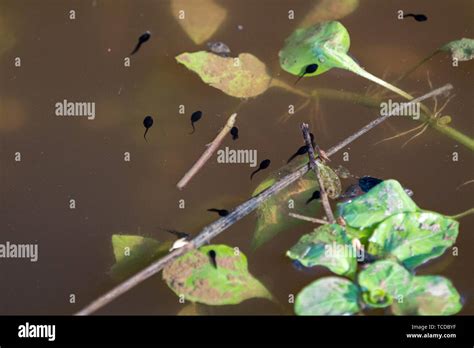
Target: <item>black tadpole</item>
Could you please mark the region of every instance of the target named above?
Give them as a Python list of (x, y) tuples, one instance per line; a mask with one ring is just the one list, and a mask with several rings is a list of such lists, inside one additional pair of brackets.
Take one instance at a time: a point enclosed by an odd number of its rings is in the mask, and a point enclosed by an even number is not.
[(304, 146), (302, 146), (288, 159), (287, 164), (291, 162), (292, 160), (298, 156), (306, 154), (308, 152), (308, 148), (305, 144)]
[(135, 54), (140, 48), (142, 44), (149, 40), (151, 36), (151, 32), (149, 31), (147, 31), (139, 37), (138, 42), (135, 48), (131, 53), (131, 55)]
[(143, 121), (143, 124), (146, 130), (145, 129), (144, 138), (147, 142), (146, 135), (147, 133), (150, 127), (151, 128), (153, 124), (153, 122), (154, 122), (152, 117), (150, 116), (146, 116)]
[(231, 135), (233, 140), (235, 140), (239, 138), (238, 132), (239, 134), (239, 129), (235, 126), (231, 128), (230, 133)]
[(412, 17), (417, 21), (420, 22), (426, 21), (428, 19), (426, 15), (420, 14), (413, 14), (409, 13), (404, 15), (403, 18)]
[(360, 178), (359, 177), (358, 184), (359, 186), (363, 192), (367, 192), (377, 185), (381, 183), (384, 180), (369, 176), (364, 176)]
[(160, 229), (165, 231), (174, 235), (179, 239), (184, 238), (189, 239), (190, 235), (189, 233), (177, 231), (175, 230), (163, 228), (159, 227)]
[(229, 213), (229, 211), (224, 209), (220, 209), (212, 208), (211, 209), (207, 209), (207, 211), (212, 212), (216, 212), (219, 216), (224, 217), (228, 215)]
[(193, 134), (195, 132), (195, 128), (194, 123), (200, 120), (202, 116), (202, 112), (200, 111), (195, 111), (191, 116), (190, 120), (191, 120), (192, 129), (193, 129), (191, 133), (189, 134)]
[(213, 250), (209, 250), (208, 253), (209, 258), (211, 263), (216, 270), (217, 268), (217, 263), (216, 256), (217, 256), (215, 251)]
[(317, 71), (318, 67), (319, 67), (318, 64), (314, 63), (307, 66), (306, 67), (304, 71), (302, 73), (298, 78), (295, 83), (295, 85), (298, 83), (301, 78), (308, 74), (311, 74)]
[(311, 197), (307, 200), (305, 204), (307, 205), (308, 204), (312, 201), (320, 198), (320, 192), (321, 191), (317, 190), (315, 191), (314, 191)]
[(253, 176), (258, 172), (265, 169), (270, 165), (271, 161), (269, 159), (265, 159), (260, 163), (259, 168), (251, 173), (250, 179), (252, 180)]

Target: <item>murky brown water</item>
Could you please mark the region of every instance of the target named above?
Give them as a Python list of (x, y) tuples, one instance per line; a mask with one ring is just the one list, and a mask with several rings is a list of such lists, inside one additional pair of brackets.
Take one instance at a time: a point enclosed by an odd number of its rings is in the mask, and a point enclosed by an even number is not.
[[(2, 0), (0, 7), (1, 28), (14, 36), (15, 42), (0, 49), (0, 137), (1, 143), (0, 240), (18, 243), (39, 243), (39, 262), (1, 259), (0, 314), (72, 314), (114, 285), (107, 273), (113, 263), (110, 235), (117, 233), (141, 234), (162, 240), (169, 237), (156, 226), (164, 226), (195, 233), (217, 217), (205, 210), (211, 207), (231, 208), (249, 197), (259, 180), (248, 181), (251, 170), (247, 164), (217, 164), (214, 157), (181, 193), (175, 185), (224, 123), (229, 113), (240, 101), (202, 83), (198, 77), (173, 60), (178, 53), (206, 49), (193, 43), (173, 19), (168, 1), (46, 1)], [(455, 39), (474, 36), (473, 1), (363, 1), (356, 12), (341, 20), (351, 33), (351, 53), (369, 72), (392, 79), (442, 44)], [(343, 164), (355, 174), (397, 179), (415, 192), (414, 198), (421, 207), (450, 215), (466, 210), (473, 205), (474, 184), (456, 188), (473, 177), (473, 152), (432, 130), (402, 148), (405, 138), (373, 146), (375, 142), (413, 125), (401, 117), (383, 125), (350, 145), (350, 162)], [(259, 161), (269, 157), (275, 170), (303, 143), (298, 124), (309, 119), (322, 149), (330, 147), (377, 116), (377, 110), (351, 103), (322, 99), (316, 120), (307, 108), (282, 125), (275, 121), (292, 104), (301, 104), (302, 98), (274, 88), (247, 103), (239, 111), (240, 139), (234, 144), (229, 137), (222, 145), (258, 150)], [(296, 24), (286, 19), (289, 8), (295, 10), (297, 18), (310, 8), (311, 0), (218, 1), (228, 10), (227, 20), (212, 39), (226, 42), (234, 52), (251, 52), (265, 62), (271, 71), (292, 85), (294, 77), (278, 69), (277, 53)], [(281, 234), (253, 253), (249, 247), (256, 220), (253, 214), (220, 235), (214, 242), (237, 246), (248, 256), (251, 271), (283, 303), (284, 313), (292, 313), (292, 305), (286, 304), (288, 293), (295, 293), (317, 277), (330, 272), (317, 268), (312, 275), (297, 271), (283, 254), (301, 235), (311, 229), (311, 223)], [(452, 69), (446, 55), (440, 55), (424, 66), (399, 86), (420, 96), (429, 89), (425, 76), (428, 69), (435, 88), (451, 81), (457, 94), (445, 111), (453, 117), (453, 127), (473, 136), (472, 60)], [(448, 254), (419, 269), (418, 273), (448, 276), (466, 301), (462, 314), (474, 314), (473, 294), (474, 280), (474, 217), (461, 219), (457, 258)], [(101, 310), (101, 314), (175, 314), (183, 307), (158, 274)], [(342, 71), (332, 71), (315, 78), (302, 80), (298, 85), (302, 89), (323, 87), (363, 93), (373, 83)], [(266, 300), (251, 300), (239, 305), (203, 309), (213, 314), (277, 314), (283, 311)], [(96, 119), (55, 117), (54, 103), (63, 100), (96, 102)], [(131, 68), (123, 68), (123, 57), (130, 53), (139, 35), (148, 29), (154, 34), (133, 59)], [(397, 9), (425, 13), (430, 19), (423, 23), (394, 20)], [(190, 137), (189, 113), (200, 108), (205, 114)], [(155, 123), (144, 143), (142, 120), (146, 114), (154, 115)], [(67, 19), (69, 9), (77, 10), (76, 21)], [(21, 57), (22, 68), (13, 67), (13, 57)], [(76, 210), (70, 210), (67, 202), (73, 197), (77, 202)], [(333, 164), (342, 163), (342, 151), (333, 157)], [(131, 163), (123, 162), (123, 152), (131, 152)], [(186, 105), (186, 115), (177, 114), (180, 103)], [(178, 199), (186, 200), (186, 209), (178, 209)], [(22, 162), (12, 160), (16, 151), (21, 152)], [(451, 161), (453, 151), (459, 152), (459, 162)], [(69, 304), (69, 294), (76, 294), (76, 304)]]

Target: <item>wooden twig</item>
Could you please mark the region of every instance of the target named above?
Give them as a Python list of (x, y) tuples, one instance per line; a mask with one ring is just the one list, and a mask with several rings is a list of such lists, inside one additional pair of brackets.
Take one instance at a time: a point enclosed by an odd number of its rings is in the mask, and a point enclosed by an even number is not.
[(307, 221), (314, 223), (321, 224), (328, 224), (328, 221), (321, 219), (314, 218), (298, 214), (294, 213), (289, 213), (289, 216), (302, 220)]
[[(263, 202), (305, 175), (312, 167), (310, 162), (282, 178), (270, 187), (247, 201), (241, 204), (228, 215), (219, 219), (207, 226), (188, 244), (184, 247), (173, 251), (167, 255), (151, 264), (130, 278), (119, 284), (108, 292), (95, 300), (75, 315), (90, 315), (140, 283), (154, 275), (164, 268), (166, 265), (193, 248), (198, 248), (253, 211)], [(325, 153), (329, 156), (333, 155), (359, 137), (390, 117), (390, 115), (378, 118), (368, 124), (352, 135), (331, 148)], [(428, 98), (435, 94), (441, 94), (452, 88), (450, 84), (411, 101), (416, 102)]]
[(316, 175), (318, 181), (320, 193), (321, 201), (327, 217), (329, 223), (334, 224), (335, 220), (323, 182), (321, 178), (318, 165), (317, 165), (313, 147), (310, 136), (309, 128), (308, 124), (304, 123), (300, 125), (306, 145), (308, 149), (308, 155), (310, 163)]
[(190, 169), (177, 184), (177, 189), (183, 189), (187, 184), (194, 176), (204, 165), (211, 157), (214, 152), (215, 152), (231, 129), (234, 126), (237, 115), (237, 113), (233, 113), (229, 118), (226, 124), (213, 141), (209, 144), (207, 148), (201, 156)]

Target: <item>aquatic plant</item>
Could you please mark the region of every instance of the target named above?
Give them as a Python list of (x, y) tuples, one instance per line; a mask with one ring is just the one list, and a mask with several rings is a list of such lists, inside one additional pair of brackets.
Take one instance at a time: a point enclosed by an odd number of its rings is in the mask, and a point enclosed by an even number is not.
[(350, 38), (347, 30), (339, 21), (330, 21), (321, 23), (308, 28), (299, 29), (295, 30), (285, 42), (284, 48), (279, 52), (280, 62), (282, 69), (294, 75), (299, 76), (305, 71), (306, 67), (312, 64), (317, 64), (318, 68), (315, 72), (305, 75), (308, 77), (319, 75), (331, 69), (336, 68), (345, 69), (374, 82), (402, 96), (407, 99), (414, 99), (411, 95), (383, 80), (371, 74), (365, 70), (353, 59), (347, 54), (350, 46)]
[[(452, 315), (463, 309), (460, 296), (450, 281), (442, 276), (414, 276), (413, 269), (441, 255), (455, 243), (458, 233), (459, 223), (452, 218), (436, 213), (420, 209), (411, 199), (396, 180), (385, 180), (366, 193), (350, 201), (338, 204), (338, 215), (345, 223), (324, 225), (305, 235), (287, 253), (288, 257), (308, 267), (319, 265), (327, 267), (334, 273), (348, 277), (349, 279), (334, 277), (320, 278), (306, 287), (295, 297), (295, 312), (300, 315), (355, 314), (365, 309), (376, 308), (390, 308), (393, 314)], [(367, 256), (376, 261), (365, 267), (360, 267), (357, 274), (357, 263), (366, 261)], [(351, 242), (360, 239), (362, 244)]]

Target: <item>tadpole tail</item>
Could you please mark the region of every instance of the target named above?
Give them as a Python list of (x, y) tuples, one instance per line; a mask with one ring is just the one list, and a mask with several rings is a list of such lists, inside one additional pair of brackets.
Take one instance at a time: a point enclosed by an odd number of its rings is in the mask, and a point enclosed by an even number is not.
[(404, 16), (404, 18), (407, 17), (415, 17), (415, 15), (411, 13), (407, 13), (409, 14), (404, 14), (403, 18)]
[(193, 130), (188, 134), (193, 134), (195, 131), (195, 127), (193, 122), (192, 124), (192, 126)]
[(253, 177), (260, 169), (259, 167), (258, 169), (251, 173), (250, 179), (251, 181)]
[(150, 128), (147, 128), (144, 133), (144, 138), (147, 143), (146, 135), (149, 129)]
[(293, 154), (288, 160), (287, 163), (288, 164), (294, 159), (298, 156), (298, 153)]
[(300, 81), (302, 77), (304, 77), (305, 74), (303, 73), (304, 74), (300, 75), (294, 84), (295, 85)]
[(137, 51), (138, 52), (139, 49), (141, 45), (141, 42), (137, 43), (137, 44), (134, 50), (132, 51), (130, 55), (134, 55)]

